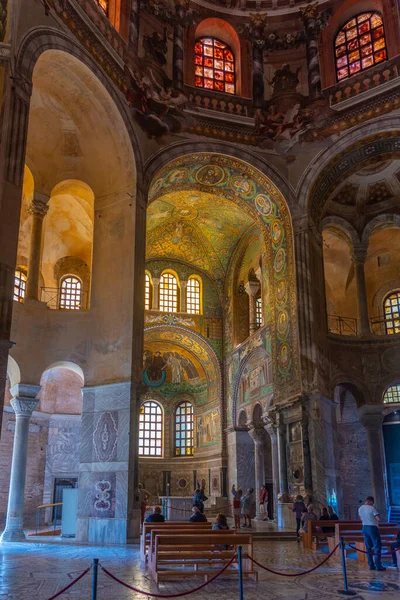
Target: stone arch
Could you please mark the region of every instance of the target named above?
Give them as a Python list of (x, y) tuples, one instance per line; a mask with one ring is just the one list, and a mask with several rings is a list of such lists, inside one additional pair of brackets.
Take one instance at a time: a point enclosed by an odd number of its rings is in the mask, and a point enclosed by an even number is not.
[(136, 176), (139, 184), (143, 170), (143, 156), (138, 138), (128, 111), (128, 107), (122, 91), (124, 76), (122, 70), (114, 76), (114, 82), (100, 67), (90, 54), (69, 35), (55, 28), (39, 26), (28, 30), (22, 39), (16, 53), (15, 74), (16, 79), (21, 78), (25, 92), (30, 96), (32, 89), (32, 78), (34, 68), (39, 58), (47, 50), (59, 50), (73, 56), (90, 69), (93, 74), (102, 85), (111, 97), (123, 121), (130, 140), (136, 164)]
[(326, 229), (330, 229), (339, 231), (343, 236), (351, 251), (355, 248), (360, 244), (360, 240), (358, 235), (356, 231), (352, 225), (347, 221), (341, 217), (330, 215), (322, 220), (320, 227), (321, 233)]
[(39, 395), (41, 411), (54, 414), (58, 413), (67, 414), (81, 414), (82, 410), (82, 394), (81, 390), (84, 385), (85, 379), (83, 370), (79, 365), (70, 361), (59, 361), (49, 365), (43, 372), (40, 380), (41, 390)]
[(367, 247), (369, 242), (369, 238), (377, 231), (384, 229), (395, 227), (396, 228), (400, 228), (400, 215), (394, 214), (383, 214), (376, 217), (371, 221), (367, 224), (363, 231), (362, 236), (362, 243)]
[[(370, 122), (354, 127), (343, 134), (323, 151), (317, 155), (307, 168), (299, 182), (297, 189), (298, 206), (309, 213), (313, 220), (318, 224), (320, 219), (321, 206), (328, 198), (336, 183), (345, 176), (350, 175), (353, 170), (358, 170), (367, 162), (377, 156), (382, 156), (383, 159), (394, 153), (399, 155), (400, 149), (400, 136), (398, 120), (390, 114)], [(318, 210), (311, 210), (314, 202), (317, 206)]]
[[(287, 202), (281, 190), (285, 189), (292, 198), (289, 186), (284, 184), (274, 170), (248, 152), (240, 152), (234, 147), (213, 143), (206, 145), (189, 143), (191, 144), (178, 144), (168, 148), (168, 152), (155, 155), (147, 165), (145, 181), (150, 203), (170, 191), (205, 190), (211, 194), (220, 195), (239, 206), (259, 225), (264, 237), (266, 250), (266, 258), (264, 266), (268, 272), (268, 278), (271, 283), (270, 310), (272, 353), (274, 360), (274, 378), (277, 388), (276, 396), (283, 395), (290, 396), (300, 392), (299, 371), (299, 355), (297, 326), (295, 271), (292, 222)], [(202, 183), (199, 173), (211, 164), (222, 176), (217, 185), (210, 186)], [(241, 191), (232, 186), (235, 178), (245, 178), (251, 191)], [(273, 237), (275, 223), (279, 229), (278, 239)], [(178, 170), (182, 175), (177, 182), (174, 174)], [(251, 166), (245, 159), (252, 160)], [(171, 161), (171, 156), (177, 158)]]
[(7, 369), (7, 376), (9, 380), (10, 386), (11, 389), (14, 385), (21, 383), (21, 373), (18, 364), (14, 358), (9, 354), (8, 356)]
[(400, 278), (398, 279), (389, 281), (380, 287), (375, 294), (372, 300), (372, 306), (378, 310), (379, 314), (383, 314), (383, 303), (387, 295), (396, 290), (400, 290)]

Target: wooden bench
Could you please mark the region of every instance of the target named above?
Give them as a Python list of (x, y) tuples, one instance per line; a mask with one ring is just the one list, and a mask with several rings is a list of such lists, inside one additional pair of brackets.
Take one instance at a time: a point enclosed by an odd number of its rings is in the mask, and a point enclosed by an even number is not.
[[(335, 531), (335, 526), (337, 523), (350, 524), (356, 524), (360, 521), (338, 521), (316, 520), (314, 521), (309, 521), (307, 531), (305, 534), (302, 534), (302, 538), (303, 548), (308, 549), (317, 550), (319, 545), (320, 541), (328, 539), (328, 543), (330, 537), (334, 537)], [(324, 529), (330, 528), (331, 532), (323, 531), (323, 527)], [(320, 531), (316, 530), (320, 528)]]
[[(345, 522), (337, 521), (335, 524), (335, 535), (328, 539), (329, 550), (331, 553), (342, 537), (346, 544), (352, 544), (354, 545), (358, 542), (363, 542), (364, 539), (362, 531), (362, 525), (361, 521), (351, 522)], [(379, 523), (379, 530), (382, 536), (389, 535), (390, 538), (393, 534), (393, 532), (398, 530), (398, 526), (396, 525), (385, 523)], [(352, 551), (347, 548), (346, 552)]]
[[(222, 531), (217, 533), (203, 532), (192, 535), (186, 535), (182, 533), (178, 535), (158, 534), (155, 537), (154, 553), (152, 557), (151, 570), (153, 578), (156, 583), (162, 580), (198, 576), (202, 576), (207, 581), (227, 564), (233, 558), (239, 545), (243, 547), (243, 554), (247, 553), (252, 557), (253, 547), (251, 534), (226, 533)], [(244, 558), (242, 562), (243, 566), (243, 576), (252, 578), (257, 582), (258, 574), (249, 558)], [(224, 572), (224, 576), (238, 573), (237, 557), (230, 567)]]
[[(391, 558), (391, 544), (396, 541), (397, 535), (399, 529), (397, 525), (395, 525), (395, 531), (386, 532), (386, 526), (382, 532), (380, 527), (381, 540), (382, 544), (382, 549), (386, 549), (389, 553), (389, 557)], [(367, 555), (365, 554), (366, 548), (364, 540), (355, 542), (357, 550), (357, 558), (359, 562), (367, 562)], [(398, 559), (398, 563), (399, 565), (400, 550), (397, 551)]]
[(142, 534), (140, 538), (140, 557), (143, 562), (146, 562), (148, 549), (150, 542), (150, 534), (153, 529), (161, 529), (167, 532), (172, 531), (177, 532), (194, 529), (204, 530), (208, 531), (212, 529), (213, 522), (201, 522), (197, 523), (187, 522), (177, 522), (167, 521), (163, 523), (143, 523), (142, 530)]
[[(147, 551), (147, 558), (150, 569), (151, 567), (152, 561), (154, 558), (155, 540), (157, 535), (161, 535), (166, 533), (165, 528), (161, 529), (152, 529), (150, 533), (150, 539)], [(191, 529), (187, 528), (176, 533), (176, 539), (178, 545), (180, 536), (181, 535), (198, 535), (199, 530), (196, 526), (196, 522)], [(229, 530), (215, 530), (203, 528), (200, 531), (204, 533), (215, 535), (220, 535), (221, 533), (231, 535), (235, 533), (235, 529)], [(207, 546), (203, 549), (207, 550)]]

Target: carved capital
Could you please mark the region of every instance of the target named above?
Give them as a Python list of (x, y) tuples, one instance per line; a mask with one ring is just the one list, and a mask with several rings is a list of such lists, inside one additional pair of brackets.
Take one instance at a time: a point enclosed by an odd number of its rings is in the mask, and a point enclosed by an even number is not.
[(318, 15), (318, 7), (319, 3), (318, 2), (314, 2), (307, 5), (303, 7), (300, 7), (300, 12), (303, 22), (308, 23), (309, 20), (316, 19)]
[(259, 424), (255, 425), (256, 424), (251, 424), (249, 429), (248, 432), (251, 437), (254, 441), (256, 443), (261, 443), (264, 441), (265, 435), (265, 431), (263, 426)]
[(49, 207), (48, 205), (49, 197), (46, 195), (38, 193), (35, 193), (34, 199), (28, 208), (28, 212), (33, 216), (43, 219), (46, 215), (48, 211)]
[(246, 292), (250, 297), (254, 297), (259, 292), (260, 288), (260, 282), (258, 281), (248, 281), (245, 285), (244, 287), (246, 291)]
[(13, 407), (14, 411), (17, 416), (30, 417), (32, 413), (39, 401), (37, 397), (42, 386), (27, 384), (16, 384), (9, 390), (14, 397), (11, 401), (11, 406)]
[(355, 263), (364, 263), (366, 259), (367, 253), (367, 246), (362, 244), (361, 244), (353, 246), (352, 258)]

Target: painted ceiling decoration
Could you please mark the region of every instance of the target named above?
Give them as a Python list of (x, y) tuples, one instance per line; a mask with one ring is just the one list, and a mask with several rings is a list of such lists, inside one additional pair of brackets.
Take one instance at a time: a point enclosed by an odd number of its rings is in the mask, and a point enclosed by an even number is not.
[[(151, 252), (151, 242), (158, 227), (157, 220), (166, 222), (168, 234), (172, 235), (170, 224), (174, 213), (180, 216), (177, 238), (169, 242), (177, 247), (181, 244), (184, 252), (190, 243), (184, 236), (191, 234), (194, 239), (203, 239), (203, 248), (212, 246), (219, 256), (221, 267), (227, 269), (220, 259), (227, 260), (238, 244), (240, 237), (232, 238), (256, 223), (263, 233), (266, 259), (264, 269), (267, 273), (271, 304), (270, 311), (273, 354), (276, 356), (274, 377), (277, 387), (276, 399), (279, 400), (279, 389), (285, 388), (285, 394), (291, 393), (296, 394), (300, 391), (298, 342), (293, 252), (292, 227), (288, 209), (283, 195), (269, 178), (247, 163), (221, 154), (195, 153), (183, 156), (166, 165), (153, 179), (149, 192), (149, 206), (150, 224), (148, 256)], [(203, 213), (206, 219), (215, 214), (217, 226), (208, 232), (208, 223), (199, 224)], [(227, 218), (227, 230), (218, 243), (218, 227), (222, 222), (222, 216)], [(239, 214), (242, 220), (241, 227), (232, 217)], [(156, 223), (151, 223), (151, 215), (156, 215)], [(190, 198), (187, 207), (183, 203), (185, 198)], [(199, 257), (199, 247), (192, 250)], [(228, 244), (223, 238), (228, 234)], [(191, 229), (184, 228), (191, 223)], [(211, 262), (209, 253), (207, 260)]]

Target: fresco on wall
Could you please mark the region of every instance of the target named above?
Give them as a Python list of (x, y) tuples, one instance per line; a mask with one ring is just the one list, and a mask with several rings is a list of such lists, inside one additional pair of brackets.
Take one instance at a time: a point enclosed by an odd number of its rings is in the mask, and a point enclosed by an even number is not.
[[(149, 194), (150, 205), (148, 210), (152, 211), (152, 203), (164, 203), (164, 198), (172, 199), (178, 191), (181, 198), (183, 193), (201, 196), (201, 192), (213, 197), (212, 210), (216, 212), (216, 207), (230, 201), (230, 205), (235, 204), (245, 213), (251, 217), (252, 225), (256, 222), (263, 224), (266, 242), (264, 250), (263, 265), (268, 274), (268, 296), (271, 316), (270, 325), (271, 348), (274, 361), (274, 378), (277, 398), (280, 393), (288, 396), (300, 391), (296, 307), (295, 300), (295, 288), (292, 231), (290, 216), (283, 196), (273, 183), (259, 171), (246, 163), (227, 156), (204, 153), (196, 153), (181, 157), (168, 164), (153, 180)], [(232, 301), (231, 291), (227, 288), (227, 312), (231, 311)], [(228, 353), (232, 348), (232, 337), (226, 347)], [(163, 204), (163, 212), (171, 211)]]
[(196, 418), (196, 443), (197, 447), (205, 447), (218, 444), (220, 440), (220, 414), (218, 410), (211, 411)]

